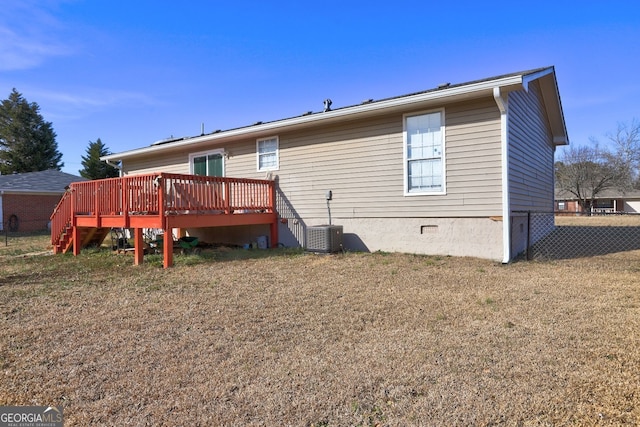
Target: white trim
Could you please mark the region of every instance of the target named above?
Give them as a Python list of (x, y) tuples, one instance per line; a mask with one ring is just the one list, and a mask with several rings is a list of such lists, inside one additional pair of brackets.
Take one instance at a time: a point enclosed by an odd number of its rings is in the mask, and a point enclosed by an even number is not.
[[(446, 121), (445, 108), (434, 109), (407, 113), (403, 114), (403, 192), (404, 196), (418, 196), (441, 195), (446, 195), (446, 134)], [(408, 117), (418, 116), (433, 113), (440, 113), (440, 128), (442, 140), (442, 153), (441, 157), (442, 161), (442, 191), (408, 192), (408, 179), (409, 179), (407, 146), (408, 139), (407, 135), (406, 122)]]
[(205, 151), (190, 153), (189, 156), (189, 173), (193, 175), (194, 173), (194, 161), (193, 163), (194, 158), (199, 157), (207, 156), (215, 154), (221, 155), (222, 159), (222, 176), (224, 177), (226, 172), (225, 158), (225, 149), (214, 149), (212, 150)]
[(504, 98), (499, 87), (494, 87), (493, 92), (494, 98), (500, 112), (501, 145), (502, 179), (502, 210), (503, 228), (502, 232), (503, 236), (503, 263), (509, 263), (511, 260), (510, 205), (509, 166), (509, 152), (508, 129), (508, 99)]
[[(275, 171), (279, 170), (279, 137), (276, 135), (274, 136), (265, 137), (256, 139), (256, 171), (259, 172), (271, 171)], [(270, 140), (275, 140), (276, 144), (276, 148), (275, 152), (276, 158), (276, 165), (273, 167), (268, 167), (260, 168), (260, 157), (259, 146), (260, 142), (268, 141)]]
[(529, 86), (530, 82), (540, 79), (540, 78), (545, 76), (554, 72), (553, 66), (548, 68), (544, 69), (534, 73), (528, 74), (523, 76), (522, 83), (524, 89), (527, 93), (529, 90)]

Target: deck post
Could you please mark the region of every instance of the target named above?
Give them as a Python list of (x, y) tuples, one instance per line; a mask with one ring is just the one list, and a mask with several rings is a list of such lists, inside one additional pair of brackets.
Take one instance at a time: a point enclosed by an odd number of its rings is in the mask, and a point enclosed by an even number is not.
[(226, 179), (224, 182), (223, 180), (224, 190), (224, 210), (225, 214), (232, 214), (231, 205), (230, 184)]
[(144, 246), (142, 228), (134, 228), (134, 265), (139, 265), (143, 263), (144, 253)]
[(96, 227), (101, 227), (100, 210), (99, 184), (98, 180), (93, 181), (94, 202), (93, 200), (94, 206), (94, 213), (96, 221), (95, 220)]
[(271, 222), (270, 227), (271, 248), (278, 248), (278, 226), (277, 215), (273, 222)]
[(166, 203), (165, 194), (166, 189), (165, 174), (161, 173), (158, 177), (157, 185), (158, 195), (158, 205), (159, 213), (163, 226), (163, 266), (165, 269), (171, 267), (173, 264), (173, 240), (172, 229), (169, 222), (165, 208)]
[(81, 245), (80, 238), (80, 234), (77, 226), (76, 209), (76, 204), (77, 190), (74, 188), (72, 188), (71, 207), (71, 215), (72, 237), (73, 251), (73, 255), (76, 256), (80, 254)]
[(129, 216), (129, 192), (130, 190), (129, 185), (129, 181), (125, 176), (120, 178), (121, 185), (122, 191), (121, 189), (122, 199), (122, 212), (123, 218), (124, 228), (129, 228), (130, 223)]
[(272, 180), (269, 185), (269, 204), (271, 207), (274, 217), (270, 225), (271, 243), (271, 248), (278, 248), (279, 239), (278, 232), (278, 226), (279, 228), (278, 220), (278, 216), (276, 206), (277, 195), (276, 192), (276, 181)]
[(80, 240), (80, 233), (78, 227), (74, 224), (72, 228), (73, 253), (74, 256), (78, 256), (80, 254), (82, 242)]
[(170, 227), (165, 227), (164, 231), (163, 240), (163, 264), (164, 268), (170, 268), (173, 264), (173, 240), (172, 231)]

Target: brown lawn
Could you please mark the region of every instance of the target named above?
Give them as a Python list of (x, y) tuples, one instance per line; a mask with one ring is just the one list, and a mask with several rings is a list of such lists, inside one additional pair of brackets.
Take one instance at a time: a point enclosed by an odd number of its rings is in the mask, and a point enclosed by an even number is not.
[(476, 259), (376, 253), (321, 256), (285, 251), (252, 251), (206, 252), (202, 257), (176, 256), (176, 267), (163, 271), (158, 257), (149, 257), (143, 266), (133, 267), (131, 257), (87, 250), (80, 256), (26, 256), (6, 251), (0, 258), (0, 405), (63, 405), (66, 425), (264, 425), (323, 426), (492, 425), (638, 425), (640, 419), (640, 251), (564, 261), (522, 262), (507, 265)]
[(600, 226), (640, 226), (640, 215), (635, 214), (633, 215), (604, 215), (582, 216), (565, 216), (561, 215), (555, 217), (555, 224), (559, 226), (583, 226), (587, 227)]

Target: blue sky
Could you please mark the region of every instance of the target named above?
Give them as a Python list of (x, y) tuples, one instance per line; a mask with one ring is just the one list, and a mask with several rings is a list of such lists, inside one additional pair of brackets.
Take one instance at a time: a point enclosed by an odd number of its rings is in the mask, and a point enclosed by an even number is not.
[(5, 2), (0, 9), (0, 99), (6, 99), (14, 87), (30, 102), (39, 103), (44, 119), (52, 123), (67, 172), (77, 174), (89, 142), (100, 138), (113, 153), (143, 147), (163, 138), (200, 135), (201, 122), (209, 132), (294, 116), (310, 111), (321, 111), (323, 99), (332, 98), (333, 108), (429, 89), (445, 82), (458, 83), (550, 65), (555, 65), (570, 141), (575, 145), (587, 144), (592, 136), (604, 143), (619, 123), (640, 119), (640, 5), (636, 0), (597, 2), (571, 1), (468, 1), (446, 2), (416, 1), (247, 1), (221, 2), (192, 0), (183, 2), (99, 0), (22, 0)]

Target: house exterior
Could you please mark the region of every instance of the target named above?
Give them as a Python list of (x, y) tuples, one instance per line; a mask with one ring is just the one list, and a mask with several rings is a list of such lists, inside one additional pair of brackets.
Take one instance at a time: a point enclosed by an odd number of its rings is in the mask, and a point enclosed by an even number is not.
[[(547, 67), (459, 84), (446, 84), (431, 90), (334, 109), (327, 108), (319, 112), (197, 136), (159, 142), (149, 146), (104, 156), (102, 160), (120, 166), (123, 176), (160, 172), (275, 180), (279, 244), (305, 247), (306, 227), (330, 223), (343, 226), (343, 247), (348, 250), (389, 251), (488, 258), (507, 262), (526, 248), (526, 217), (517, 212), (529, 210), (552, 212), (554, 207), (554, 154), (556, 146), (569, 144), (554, 68)], [(202, 240), (241, 243), (269, 232), (264, 226), (257, 226), (186, 230)], [(548, 230), (553, 227), (553, 214), (548, 218)]]
[(84, 178), (56, 170), (47, 170), (35, 172), (21, 173), (6, 175), (0, 175), (0, 230), (4, 230), (26, 232), (47, 230), (52, 210), (53, 210), (68, 186), (73, 182), (84, 181)]
[[(601, 192), (595, 197), (591, 214), (615, 214), (624, 213), (633, 214), (640, 213), (640, 190), (623, 191), (612, 189), (608, 189)], [(556, 192), (555, 209), (558, 214), (569, 215), (578, 215), (585, 214), (577, 198), (573, 195), (565, 191), (557, 190)]]

